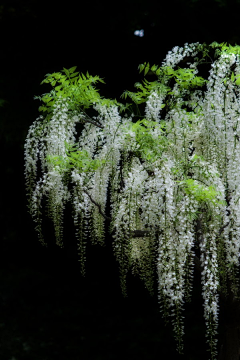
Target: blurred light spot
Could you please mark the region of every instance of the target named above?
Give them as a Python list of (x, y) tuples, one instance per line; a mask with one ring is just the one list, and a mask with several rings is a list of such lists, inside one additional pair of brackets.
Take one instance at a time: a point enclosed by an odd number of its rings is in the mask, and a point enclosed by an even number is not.
[(144, 35), (144, 30), (142, 29), (140, 30), (136, 30), (134, 31), (134, 35), (141, 37), (145, 36)]

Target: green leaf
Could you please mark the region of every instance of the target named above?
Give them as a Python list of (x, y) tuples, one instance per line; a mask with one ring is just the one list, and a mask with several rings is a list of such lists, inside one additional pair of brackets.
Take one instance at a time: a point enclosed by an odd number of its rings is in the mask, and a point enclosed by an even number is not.
[(57, 97), (59, 97), (64, 95), (64, 92), (63, 91), (59, 91), (56, 93)]
[(104, 80), (101, 78), (99, 78), (98, 81), (105, 84)]
[(72, 73), (70, 76), (70, 78), (74, 78), (75, 76), (79, 75), (79, 72), (74, 72), (76, 73)]
[(142, 64), (141, 63), (138, 67), (139, 71), (140, 74), (142, 72), (144, 68), (146, 63)]
[(151, 68), (151, 71), (155, 72), (157, 70), (158, 66), (154, 64)]
[(44, 111), (43, 112), (47, 111), (47, 107), (43, 106), (41, 106), (37, 109), (40, 111)]
[(63, 70), (67, 76), (69, 76), (69, 72), (68, 69), (63, 68)]
[(236, 77), (236, 85), (240, 85), (240, 74), (237, 74)]
[(128, 91), (124, 91), (120, 97), (124, 99), (126, 99), (128, 95)]
[(234, 82), (235, 77), (233, 72), (232, 71), (231, 77), (231, 81)]
[(148, 73), (150, 65), (148, 64), (150, 63), (148, 63), (145, 68), (144, 71), (144, 75), (146, 75)]
[(138, 82), (134, 84), (134, 87), (139, 88), (142, 90), (144, 90), (144, 89), (141, 83)]
[(222, 45), (216, 42), (212, 42), (209, 46), (213, 48), (215, 48), (220, 46)]
[(174, 75), (175, 73), (175, 72), (170, 66), (166, 66), (165, 68), (164, 66), (164, 71), (166, 75)]
[(63, 83), (65, 83), (63, 82), (67, 79), (66, 76), (62, 75), (58, 82)]
[(69, 85), (70, 83), (70, 81), (69, 80), (66, 80), (62, 81), (62, 84), (65, 85)]
[(62, 76), (62, 74), (58, 72), (58, 73), (51, 74), (54, 75), (55, 79), (57, 80), (61, 78)]
[(75, 70), (76, 70), (77, 66), (73, 66), (75, 67), (72, 67), (68, 70), (71, 75)]
[(46, 103), (47, 103), (53, 98), (47, 94), (46, 95), (42, 97), (42, 101)]
[(55, 91), (60, 91), (62, 87), (62, 85), (58, 85), (60, 86), (55, 87)]

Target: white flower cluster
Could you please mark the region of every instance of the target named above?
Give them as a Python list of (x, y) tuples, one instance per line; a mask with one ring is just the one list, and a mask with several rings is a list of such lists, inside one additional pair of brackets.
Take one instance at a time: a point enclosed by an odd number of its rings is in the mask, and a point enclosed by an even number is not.
[[(54, 224), (56, 239), (58, 245), (62, 246), (62, 217), (65, 204), (70, 198), (70, 194), (68, 188), (64, 183), (63, 174), (59, 171), (59, 167), (46, 160), (48, 155), (67, 157), (64, 142), (75, 143), (75, 125), (79, 120), (79, 116), (69, 116), (68, 111), (68, 100), (60, 98), (56, 103), (53, 112), (52, 120), (48, 122), (40, 116), (33, 124), (29, 130), (25, 144), (25, 173), (27, 188), (31, 203), (30, 212), (35, 219), (37, 224), (36, 226), (41, 242), (44, 243), (43, 237), (41, 231), (41, 218), (39, 209), (43, 195), (48, 196), (48, 209), (49, 215), (52, 219)], [(38, 181), (34, 190), (34, 185), (37, 175), (37, 164), (38, 158), (41, 162), (42, 176)]]
[(217, 333), (219, 300), (218, 288), (219, 284), (218, 275), (217, 249), (216, 240), (217, 234), (214, 228), (216, 224), (208, 224), (208, 232), (204, 233), (202, 237), (202, 241), (200, 243), (201, 257), (200, 259), (203, 270), (201, 275), (202, 281), (202, 285), (203, 289), (202, 294), (204, 301), (204, 317), (206, 322), (207, 328), (207, 342), (209, 343), (211, 352), (214, 352), (216, 349), (217, 341), (215, 337)]
[(162, 66), (169, 66), (173, 67), (186, 57), (190, 56), (190, 55), (194, 56), (197, 54), (199, 43), (197, 42), (195, 43), (190, 44), (186, 43), (185, 42), (184, 47), (177, 47), (177, 46), (172, 49), (172, 51), (169, 51), (165, 59), (162, 63)]
[[(202, 127), (202, 137), (206, 137), (207, 141), (202, 152), (205, 159), (214, 163), (221, 175), (225, 190), (225, 195), (228, 200), (228, 205), (227, 209), (228, 213), (228, 225), (224, 229), (224, 235), (226, 250), (227, 269), (230, 273), (233, 265), (238, 267), (239, 263), (240, 241), (240, 208), (239, 200), (240, 190), (239, 186), (240, 164), (240, 159), (239, 155), (240, 147), (238, 133), (239, 135), (239, 89), (230, 78), (232, 72), (231, 68), (238, 59), (237, 64), (239, 64), (239, 58), (234, 54), (224, 54), (213, 64), (210, 74), (207, 93), (205, 98), (204, 107), (205, 116), (204, 117), (204, 127)], [(239, 70), (237, 65), (233, 73), (238, 74)]]
[(146, 112), (146, 119), (152, 121), (156, 121), (158, 124), (160, 121), (159, 113), (161, 110), (161, 106), (163, 102), (163, 98), (166, 96), (160, 95), (155, 91), (151, 93), (146, 103), (145, 114)]

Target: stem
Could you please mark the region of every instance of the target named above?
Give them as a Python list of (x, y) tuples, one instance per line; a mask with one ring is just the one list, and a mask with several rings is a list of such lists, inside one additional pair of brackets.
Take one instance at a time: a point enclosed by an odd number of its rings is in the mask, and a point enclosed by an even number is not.
[(86, 190), (83, 191), (89, 196), (89, 197), (92, 203), (98, 207), (99, 211), (99, 212), (106, 220), (111, 221), (111, 218), (105, 215), (103, 211), (101, 209), (101, 205), (99, 204), (93, 199), (92, 198), (88, 191)]
[(103, 126), (98, 123), (94, 121), (82, 110), (80, 111), (83, 112), (87, 118), (87, 119), (85, 118), (83, 119), (84, 121), (92, 124), (98, 127), (103, 129), (105, 127)]
[[(101, 205), (96, 202), (91, 196), (87, 190), (84, 190), (84, 191), (89, 197), (92, 203), (98, 207), (99, 211), (99, 212), (106, 220), (111, 222), (112, 220), (112, 218), (107, 216), (102, 210), (101, 207)], [(146, 230), (133, 230), (131, 233), (131, 237), (135, 238), (136, 237), (142, 237), (150, 235), (150, 231)]]

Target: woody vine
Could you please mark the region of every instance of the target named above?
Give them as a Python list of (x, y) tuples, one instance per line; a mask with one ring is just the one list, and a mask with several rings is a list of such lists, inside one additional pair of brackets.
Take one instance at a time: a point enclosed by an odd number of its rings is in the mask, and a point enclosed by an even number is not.
[[(57, 244), (63, 247), (63, 214), (66, 203), (71, 203), (83, 275), (87, 241), (104, 244), (106, 225), (112, 237), (114, 253), (119, 264), (122, 291), (126, 294), (126, 276), (129, 270), (140, 276), (148, 290), (152, 293), (155, 276), (157, 273), (160, 309), (165, 318), (172, 314), (172, 322), (179, 352), (183, 352), (183, 313), (185, 301), (190, 301), (194, 268), (194, 263), (201, 271), (207, 340), (212, 360), (217, 356), (217, 334), (219, 303), (219, 293), (227, 294), (228, 284), (236, 299), (239, 294), (240, 215), (240, 108), (239, 87), (240, 83), (239, 46), (229, 46), (215, 42), (209, 45), (196, 43), (173, 48), (167, 55), (161, 66), (142, 64), (138, 68), (146, 76), (150, 69), (157, 79), (151, 82), (145, 79), (135, 85), (137, 92), (124, 91), (122, 98), (130, 98), (132, 102), (124, 104), (101, 96), (95, 86), (96, 82), (104, 82), (100, 77), (77, 73), (75, 67), (47, 75), (43, 82), (52, 85), (52, 91), (36, 98), (43, 102), (39, 109), (42, 114), (30, 126), (25, 143), (25, 173), (29, 210), (35, 222), (39, 240), (46, 246), (42, 229), (42, 202), (46, 203), (46, 213), (53, 222)], [(208, 79), (196, 75), (202, 63), (212, 64)], [(187, 57), (187, 67), (182, 68), (177, 65)], [(145, 105), (145, 112), (142, 116), (139, 107)], [(110, 210), (105, 204), (110, 196)]]

